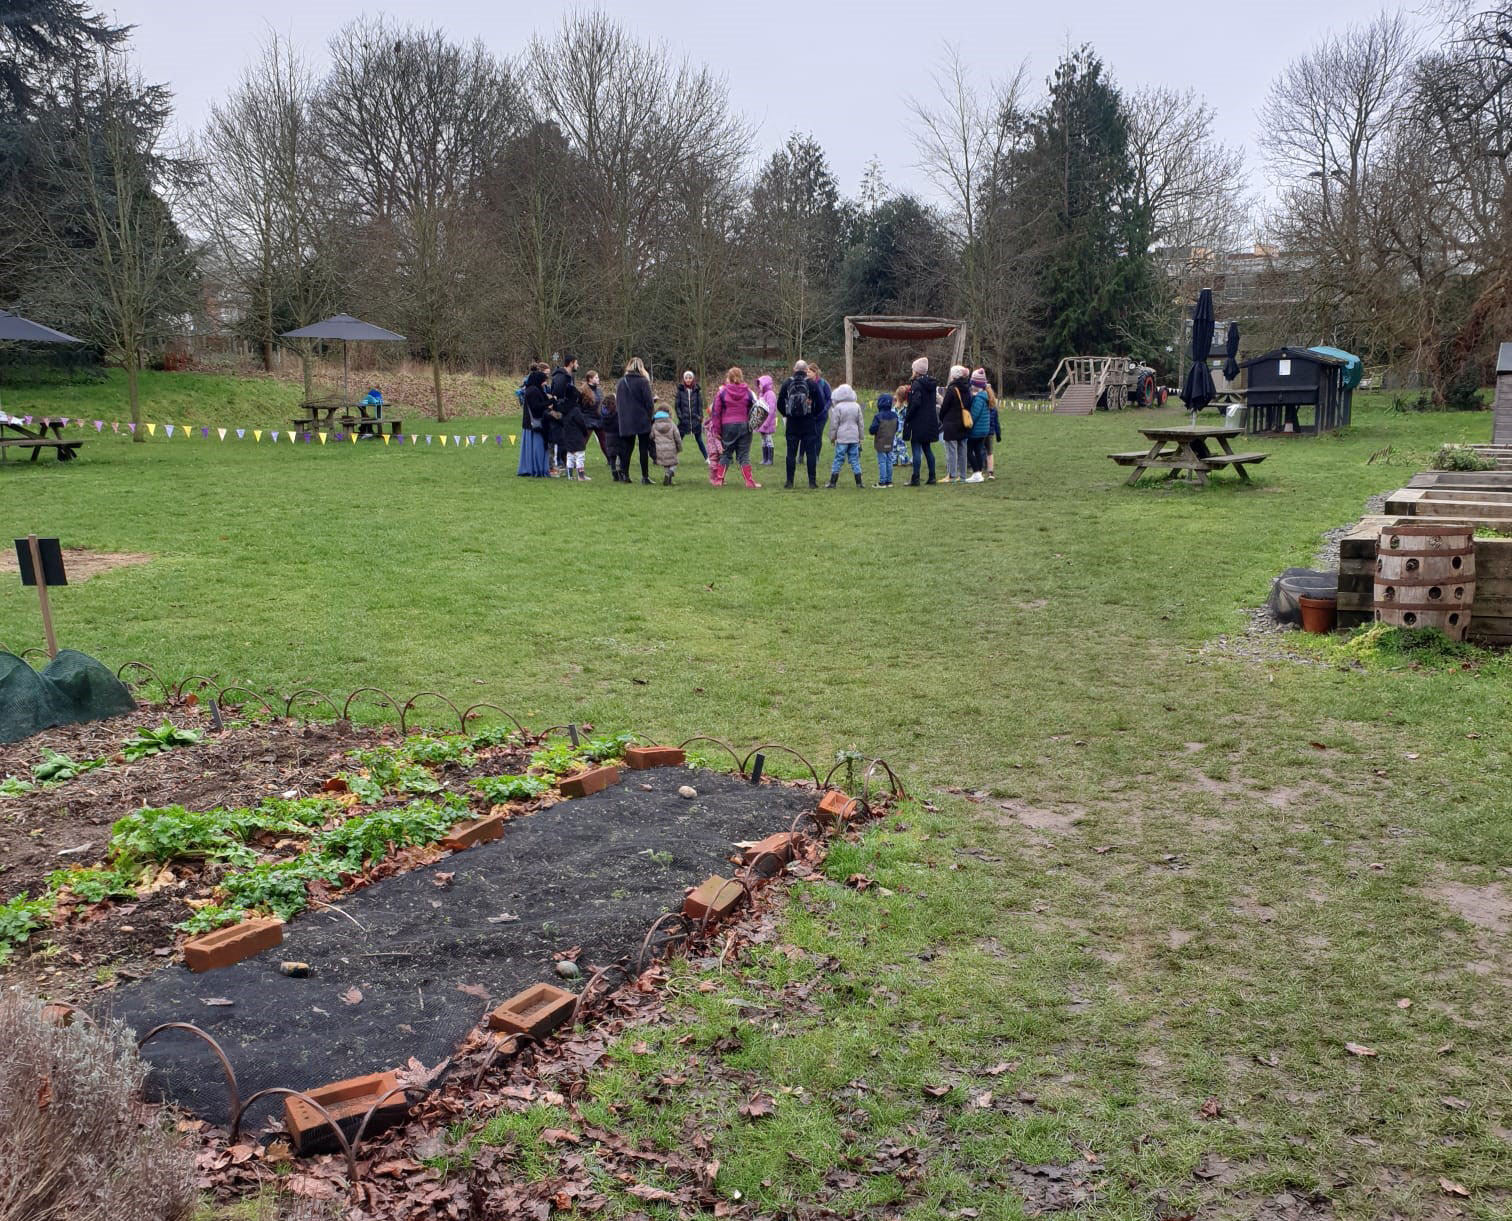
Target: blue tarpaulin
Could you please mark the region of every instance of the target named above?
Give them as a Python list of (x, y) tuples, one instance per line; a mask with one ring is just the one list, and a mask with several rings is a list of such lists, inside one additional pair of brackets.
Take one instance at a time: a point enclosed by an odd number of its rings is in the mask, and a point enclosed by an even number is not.
[(1337, 348), (1319, 345), (1309, 348), (1309, 350), (1345, 362), (1342, 376), (1344, 389), (1352, 390), (1359, 385), (1363, 375), (1363, 363), (1359, 357)]

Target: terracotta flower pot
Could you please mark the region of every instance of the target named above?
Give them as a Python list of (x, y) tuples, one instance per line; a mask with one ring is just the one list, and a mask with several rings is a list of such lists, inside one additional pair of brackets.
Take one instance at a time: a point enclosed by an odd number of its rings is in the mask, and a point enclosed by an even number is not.
[(1333, 631), (1336, 623), (1337, 605), (1336, 598), (1323, 598), (1300, 596), (1299, 601), (1302, 629), (1307, 632), (1315, 634), (1327, 634)]

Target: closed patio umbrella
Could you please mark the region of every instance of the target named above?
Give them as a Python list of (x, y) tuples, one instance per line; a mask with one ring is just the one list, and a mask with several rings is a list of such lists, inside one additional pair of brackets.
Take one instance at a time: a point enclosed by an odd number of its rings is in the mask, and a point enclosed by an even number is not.
[(1240, 336), (1237, 322), (1231, 322), (1228, 327), (1226, 338), (1226, 358), (1223, 368), (1224, 377), (1231, 383), (1236, 379), (1240, 371), (1236, 358), (1239, 350)]
[(27, 319), (10, 311), (0, 309), (0, 340), (25, 342), (66, 343), (76, 344), (84, 341), (65, 333)]
[(1192, 363), (1185, 377), (1181, 396), (1195, 424), (1197, 414), (1215, 397), (1216, 391), (1207, 362), (1210, 355), (1215, 319), (1211, 289), (1202, 289), (1193, 312), (1191, 346)]
[(282, 333), (282, 339), (309, 339), (340, 340), (343, 344), (343, 398), (347, 397), (349, 366), (348, 343), (352, 341), (404, 341), (404, 336), (366, 322), (346, 314), (338, 314), (311, 325)]

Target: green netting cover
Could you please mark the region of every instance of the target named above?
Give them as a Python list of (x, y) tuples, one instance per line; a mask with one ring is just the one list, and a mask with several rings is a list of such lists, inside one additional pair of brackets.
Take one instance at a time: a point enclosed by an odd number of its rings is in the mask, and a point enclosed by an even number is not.
[(75, 650), (61, 650), (41, 673), (13, 654), (0, 651), (0, 742), (16, 742), (50, 727), (107, 718), (132, 711), (136, 705), (127, 687), (101, 662)]

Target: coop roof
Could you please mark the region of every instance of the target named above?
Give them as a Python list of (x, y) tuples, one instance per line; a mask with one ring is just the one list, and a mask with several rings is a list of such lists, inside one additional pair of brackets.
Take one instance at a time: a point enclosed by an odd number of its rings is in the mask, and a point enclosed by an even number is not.
[(909, 341), (924, 341), (948, 338), (964, 325), (964, 321), (938, 318), (916, 318), (876, 316), (872, 317), (851, 317), (846, 320), (854, 334), (860, 337), (884, 340)]
[(1512, 343), (1505, 342), (1499, 345), (1496, 369), (1497, 374), (1512, 373)]

